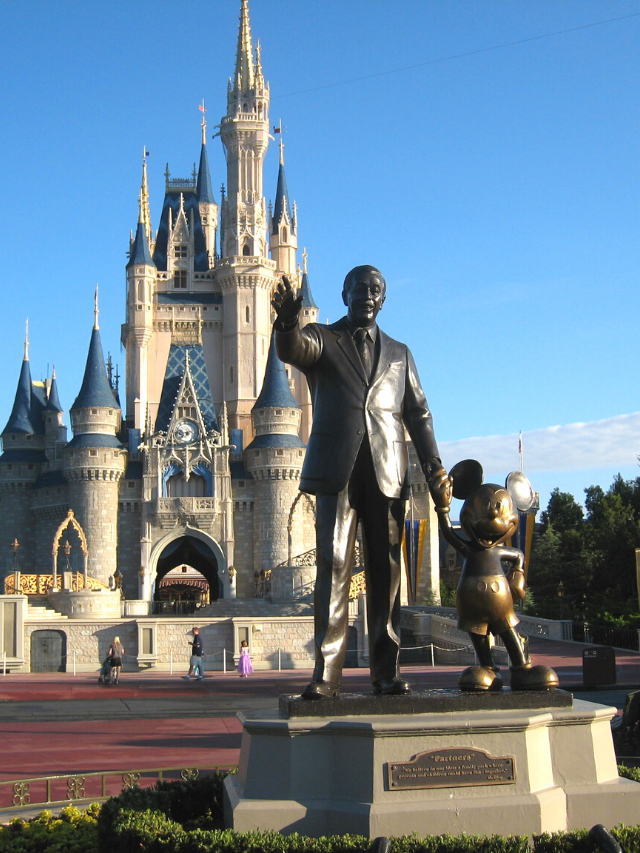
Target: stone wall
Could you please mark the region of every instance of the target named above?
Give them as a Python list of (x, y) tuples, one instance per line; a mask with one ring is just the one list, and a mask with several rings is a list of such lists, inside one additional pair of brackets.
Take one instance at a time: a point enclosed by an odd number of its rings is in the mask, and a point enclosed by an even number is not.
[(11, 546), (16, 537), (20, 542), (19, 557), (19, 565), (21, 572), (30, 573), (36, 571), (35, 539), (33, 535), (32, 518), (30, 509), (32, 492), (28, 487), (22, 484), (7, 483), (0, 486), (0, 576), (3, 580), (13, 569), (13, 554)]
[[(283, 669), (311, 669), (314, 663), (313, 640), (313, 617), (225, 618), (200, 621), (195, 617), (160, 618), (152, 617), (110, 619), (43, 619), (27, 618), (24, 624), (24, 665), (21, 671), (30, 671), (30, 636), (37, 630), (55, 630), (65, 633), (67, 650), (67, 672), (73, 672), (74, 652), (76, 672), (97, 672), (114, 637), (118, 636), (125, 649), (124, 673), (153, 668), (167, 673), (173, 667), (174, 675), (185, 674), (189, 661), (193, 627), (197, 626), (203, 639), (205, 671), (220, 671), (223, 667), (223, 655), (225, 651), (227, 670), (237, 664), (241, 640), (247, 637), (254, 668), (258, 670), (278, 669), (279, 662)], [(350, 617), (349, 624), (357, 630), (360, 665), (368, 665), (362, 617)], [(151, 654), (143, 654), (142, 639), (144, 629), (150, 629), (153, 637)]]
[[(249, 478), (243, 481), (234, 482), (234, 535), (235, 539), (234, 550), (234, 566), (237, 572), (236, 581), (236, 597), (241, 598), (253, 597), (254, 593), (253, 573), (254, 525), (254, 494), (253, 481)], [(240, 487), (239, 482), (245, 483)]]
[(140, 594), (139, 573), (141, 566), (140, 538), (141, 534), (141, 503), (139, 498), (135, 500), (136, 488), (129, 490), (129, 484), (136, 481), (124, 481), (120, 487), (121, 497), (119, 503), (118, 518), (117, 562), (119, 570), (123, 575), (123, 591), (127, 599), (137, 599)]

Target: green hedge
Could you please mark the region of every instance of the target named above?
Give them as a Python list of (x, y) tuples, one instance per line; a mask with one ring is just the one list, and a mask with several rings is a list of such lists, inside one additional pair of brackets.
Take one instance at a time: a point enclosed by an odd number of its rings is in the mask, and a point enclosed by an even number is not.
[(97, 820), (100, 809), (99, 804), (93, 804), (83, 812), (72, 805), (65, 807), (57, 818), (53, 817), (51, 811), (46, 810), (29, 822), (16, 818), (7, 826), (0, 827), (0, 853), (99, 853)]
[[(372, 844), (366, 837), (345, 835), (315, 839), (295, 834), (286, 836), (276, 832), (237, 833), (222, 827), (222, 774), (187, 782), (162, 782), (149, 789), (132, 788), (100, 805), (94, 804), (83, 812), (73, 806), (67, 806), (56, 819), (47, 810), (31, 821), (17, 819), (0, 829), (0, 853), (369, 853)], [(527, 853), (530, 848), (527, 836), (444, 836), (412, 836), (391, 838), (392, 853)], [(545, 835), (533, 837), (533, 853), (596, 853), (596, 848), (586, 830)], [(610, 830), (627, 853), (640, 853), (640, 827), (620, 827)], [(620, 775), (640, 782), (640, 768), (619, 767)]]

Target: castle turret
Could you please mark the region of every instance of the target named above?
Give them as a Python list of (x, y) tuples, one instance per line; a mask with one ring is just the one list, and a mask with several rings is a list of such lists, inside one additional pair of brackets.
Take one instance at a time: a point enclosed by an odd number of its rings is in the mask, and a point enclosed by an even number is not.
[(31, 378), (28, 350), (28, 333), (25, 337), (24, 354), (11, 414), (2, 434), (3, 453), (0, 457), (0, 576), (3, 580), (12, 569), (14, 557), (11, 544), (17, 539), (20, 544), (20, 567), (22, 571), (27, 571), (34, 566), (35, 552), (31, 508), (31, 492), (46, 460), (44, 449), (45, 441), (42, 414), (45, 402), (34, 390)]
[(82, 386), (70, 412), (73, 437), (63, 452), (63, 473), (68, 485), (69, 507), (73, 510), (87, 537), (89, 555), (88, 574), (106, 584), (116, 570), (118, 499), (119, 482), (126, 468), (127, 452), (116, 436), (121, 424), (121, 411), (107, 377), (100, 337), (98, 322), (97, 291), (95, 318)]
[(56, 374), (54, 365), (51, 380), (47, 382), (48, 388), (47, 402), (44, 409), (45, 454), (49, 463), (53, 463), (61, 457), (62, 450), (66, 443), (66, 428), (63, 422), (63, 412), (58, 393)]
[(295, 206), (292, 214), (284, 167), (284, 149), (280, 127), (280, 150), (279, 167), (276, 197), (273, 210), (269, 224), (271, 257), (276, 263), (278, 272), (291, 277), (296, 276), (297, 229)]
[(203, 112), (202, 125), (202, 139), (201, 152), (196, 187), (196, 192), (203, 232), (205, 236), (207, 253), (209, 261), (209, 268), (213, 268), (216, 254), (216, 235), (218, 223), (218, 206), (215, 201), (213, 193), (208, 161), (206, 133), (206, 122), (204, 114), (204, 101), (202, 107)]
[[(286, 560), (289, 552), (288, 531), (289, 513), (299, 492), (299, 481), (304, 457), (305, 447), (298, 434), (301, 410), (290, 389), (285, 366), (278, 356), (275, 347), (275, 336), (272, 336), (262, 390), (252, 410), (252, 417), (256, 436), (243, 453), (245, 468), (254, 480), (255, 509), (254, 528), (254, 566), (257, 571), (270, 569)], [(301, 525), (292, 543), (293, 553), (304, 551)]]
[(143, 155), (143, 172), (139, 206), (139, 216), (135, 236), (130, 248), (129, 259), (127, 266), (127, 321), (122, 330), (122, 342), (133, 357), (127, 358), (126, 390), (127, 394), (126, 411), (128, 424), (141, 431), (144, 427), (148, 397), (147, 381), (148, 371), (148, 346), (153, 330), (153, 301), (157, 272), (151, 251), (151, 227), (148, 198), (147, 179), (146, 148)]

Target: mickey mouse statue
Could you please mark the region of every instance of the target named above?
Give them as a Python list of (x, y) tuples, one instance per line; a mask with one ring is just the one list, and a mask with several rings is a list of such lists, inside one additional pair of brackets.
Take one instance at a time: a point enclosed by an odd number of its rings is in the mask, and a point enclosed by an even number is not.
[[(456, 595), (458, 628), (469, 633), (480, 665), (468, 667), (460, 676), (459, 688), (466, 691), (497, 690), (502, 689), (502, 679), (493, 658), (489, 641), (489, 633), (502, 639), (511, 663), (511, 689), (516, 690), (547, 690), (557, 688), (559, 683), (557, 675), (550, 667), (528, 664), (516, 627), (519, 622), (513, 607), (514, 599), (522, 600), (525, 596), (524, 559), (522, 552), (502, 544), (517, 531), (519, 513), (528, 510), (533, 504), (533, 491), (527, 478), (519, 472), (510, 473), (505, 487), (490, 483), (483, 484), (483, 468), (477, 460), (465, 460), (454, 466), (448, 476), (444, 470), (430, 485), (443, 536), (465, 559)], [(452, 497), (465, 500), (460, 516), (460, 523), (469, 540), (464, 539), (453, 530), (449, 514)], [(506, 574), (502, 564), (510, 566)]]

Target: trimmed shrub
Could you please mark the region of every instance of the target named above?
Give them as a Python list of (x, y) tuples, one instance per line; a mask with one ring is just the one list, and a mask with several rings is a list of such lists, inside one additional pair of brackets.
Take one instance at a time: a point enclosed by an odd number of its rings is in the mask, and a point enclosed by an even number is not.
[(98, 853), (97, 817), (100, 809), (99, 804), (93, 804), (83, 811), (72, 805), (65, 807), (57, 818), (53, 818), (51, 811), (45, 810), (35, 818), (28, 822), (18, 818), (6, 826), (0, 826), (0, 853)]

